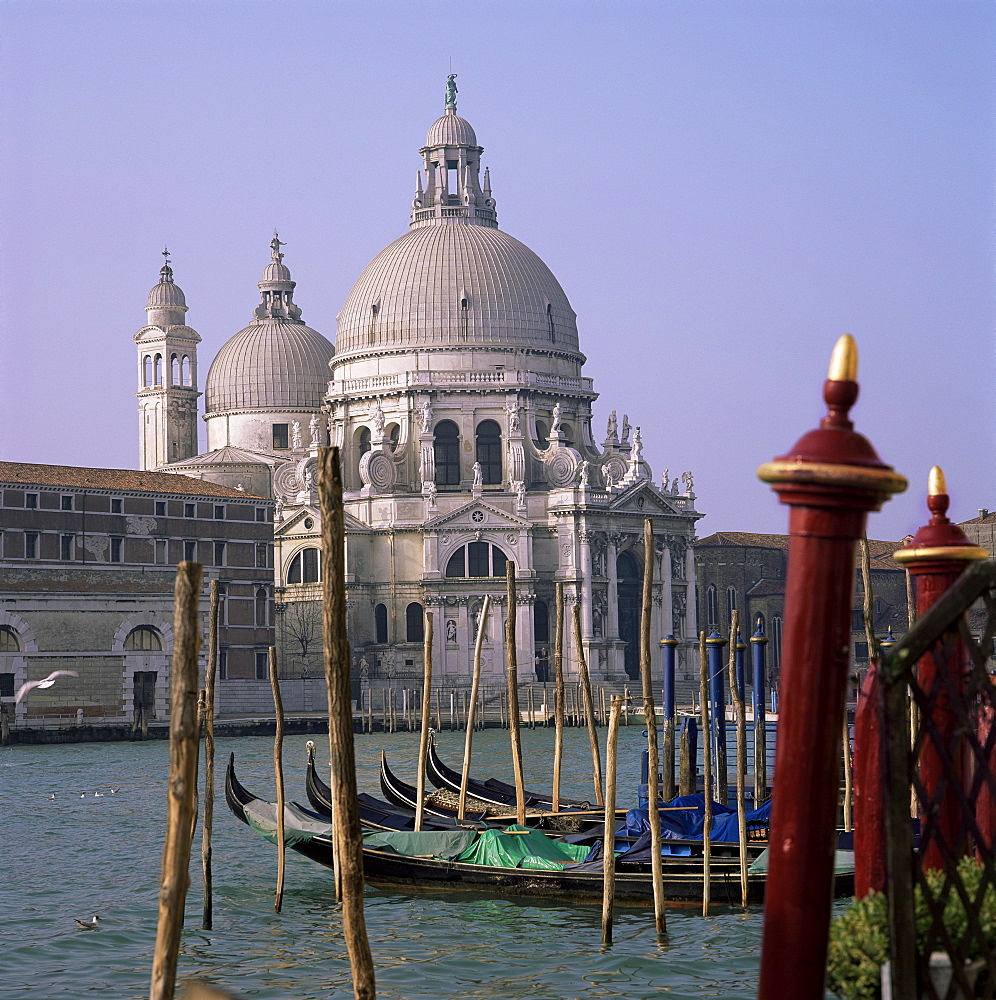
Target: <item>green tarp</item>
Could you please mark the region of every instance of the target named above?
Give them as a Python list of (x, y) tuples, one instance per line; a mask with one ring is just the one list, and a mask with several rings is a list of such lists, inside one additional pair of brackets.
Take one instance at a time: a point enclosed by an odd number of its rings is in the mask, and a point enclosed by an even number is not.
[(390, 850), (402, 855), (430, 857), (486, 866), (537, 869), (560, 869), (565, 864), (583, 860), (589, 849), (585, 847), (554, 842), (541, 833), (518, 826), (511, 826), (504, 830), (491, 829), (480, 831), (375, 832), (364, 835), (364, 847)]
[(467, 849), (475, 837), (475, 830), (454, 830), (452, 831), (431, 831), (413, 832), (407, 831), (373, 832), (364, 834), (364, 846), (379, 849), (387, 849), (406, 856), (430, 856), (445, 859), (454, 859)]
[[(331, 826), (323, 821), (314, 819), (292, 802), (284, 807), (284, 831), (285, 845), (290, 846), (311, 839), (315, 836), (331, 836)], [(277, 815), (276, 804), (259, 800), (255, 800), (248, 805), (243, 806), (249, 825), (271, 843), (277, 843)]]
[[(836, 850), (834, 870), (836, 875), (842, 875), (853, 874), (855, 870), (854, 851)], [(754, 861), (750, 866), (749, 874), (766, 874), (768, 870), (769, 849), (765, 849)]]
[(489, 866), (551, 870), (562, 868), (564, 864), (580, 862), (587, 854), (590, 848), (555, 842), (543, 834), (514, 824), (505, 830), (488, 829), (479, 833), (474, 841), (455, 861)]

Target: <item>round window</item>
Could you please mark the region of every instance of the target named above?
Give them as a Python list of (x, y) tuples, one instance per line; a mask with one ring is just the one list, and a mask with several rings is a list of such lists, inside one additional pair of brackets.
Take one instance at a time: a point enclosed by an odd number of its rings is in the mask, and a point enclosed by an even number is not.
[(304, 519), (304, 527), (309, 530), (314, 527), (314, 521), (311, 517)]
[(484, 512), (480, 510), (475, 510), (471, 515), (471, 519), (476, 523), (480, 523), (484, 521)]

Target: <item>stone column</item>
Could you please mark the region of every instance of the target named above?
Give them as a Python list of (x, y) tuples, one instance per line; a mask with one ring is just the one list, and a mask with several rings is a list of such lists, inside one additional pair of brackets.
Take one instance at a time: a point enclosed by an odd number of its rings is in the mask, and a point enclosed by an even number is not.
[(621, 535), (609, 533), (606, 552), (608, 587), (607, 597), (608, 601), (605, 630), (605, 639), (619, 639), (617, 559), (617, 548)]
[(579, 534), (580, 542), (580, 574), (577, 589), (581, 602), (582, 632), (585, 637), (593, 637), (592, 562), (590, 539), (590, 532), (582, 530)]
[(693, 548), (689, 543), (685, 558), (686, 579), (687, 583), (686, 590), (685, 635), (690, 640), (698, 639), (696, 630), (698, 621), (697, 610), (697, 598), (696, 577)]

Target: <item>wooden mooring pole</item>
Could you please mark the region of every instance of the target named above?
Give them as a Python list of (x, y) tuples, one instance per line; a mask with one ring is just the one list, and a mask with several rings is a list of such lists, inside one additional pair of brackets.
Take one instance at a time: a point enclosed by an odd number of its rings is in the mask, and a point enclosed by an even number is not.
[(617, 769), (617, 749), (619, 725), (621, 712), (621, 699), (616, 695), (612, 700), (606, 744), (606, 785), (604, 809), (603, 842), (603, 897), (602, 920), (602, 944), (612, 944), (612, 930), (615, 887), (615, 832), (616, 818), (615, 814)]
[[(481, 670), (482, 648), (487, 619), (491, 605), (491, 597), (488, 593), (485, 597), (482, 606), (475, 645), (471, 693), (472, 711), (477, 702)], [(460, 791), (458, 803), (458, 819), (462, 823), (465, 817), (467, 793), (472, 754), (473, 730), (473, 715), (466, 729)]]
[(163, 858), (157, 930), (150, 987), (150, 1000), (173, 1000), (175, 989), (178, 955), (184, 920), (184, 908), (189, 879), (189, 868), (193, 831), (197, 779), (198, 725), (198, 650), (200, 643), (198, 624), (198, 598), (203, 570), (200, 564), (184, 561), (177, 566), (174, 605), (174, 649), (172, 663), (170, 725), (170, 767), (167, 804), (167, 825)]
[(648, 742), (648, 814), (651, 836), (651, 867), (655, 917), (655, 932), (659, 942), (663, 940), (667, 933), (662, 866), (661, 823), (660, 819), (659, 752), (651, 666), (650, 637), (653, 587), (654, 541), (651, 521), (647, 518), (644, 523), (644, 565), (640, 638), (640, 663), (643, 700)]
[(519, 825), (525, 825), (525, 799), (520, 734), (520, 715), (518, 693), (516, 642), (516, 594), (515, 565), (510, 559), (506, 564), (506, 582), (507, 612), (505, 638), (506, 642), (508, 709), (510, 732), (510, 739), (516, 796), (516, 809)]
[(424, 637), (423, 658), (424, 662), (419, 750), (418, 761), (415, 831), (421, 831), (424, 811), (426, 764), (430, 723), (431, 703), (433, 622), (433, 613), (426, 611), (424, 615)]
[(856, 346), (851, 336), (843, 336), (836, 345), (822, 394), (829, 410), (818, 428), (805, 434), (788, 453), (757, 470), (790, 508), (790, 538), (785, 598), (777, 755), (770, 837), (770, 861), (766, 887), (759, 995), (760, 1000), (823, 1000), (833, 885), (841, 737), (847, 691), (856, 541), (864, 534), (868, 511), (878, 509), (889, 496), (906, 488), (906, 480), (880, 460), (869, 442), (854, 430), (848, 414), (858, 395)]
[(273, 697), (275, 718), (274, 757), (274, 769), (276, 789), (277, 820), (276, 843), (278, 854), (278, 868), (274, 908), (277, 913), (281, 912), (285, 870), (285, 846), (284, 813), (285, 806), (283, 769), (282, 764), (282, 748), (284, 732), (284, 716), (277, 669), (276, 648), (271, 646), (268, 653), (269, 675)]
[(552, 808), (555, 813), (559, 810), (563, 750), (565, 697), (563, 669), (564, 595), (562, 582), (557, 582), (555, 592), (555, 624), (554, 669), (555, 691), (554, 717), (555, 733), (552, 796)]
[(584, 651), (581, 623), (581, 609), (579, 604), (574, 604), (573, 609), (574, 636), (579, 668), (580, 684), (592, 756), (593, 778), (597, 805), (602, 806), (604, 802), (600, 753), (596, 730), (590, 681), (586, 657)]
[(740, 654), (738, 637), (739, 627), (739, 611), (733, 610), (731, 616), (730, 634), (729, 677), (732, 703), (734, 708), (736, 728), (736, 804), (738, 819), (740, 866), (740, 877), (743, 907), (748, 906), (748, 869), (745, 791), (747, 759), (745, 707), (742, 688), (738, 678), (737, 659)]
[(203, 909), (202, 914), (202, 929), (212, 930), (213, 914), (212, 838), (213, 826), (213, 811), (215, 792), (215, 756), (214, 723), (215, 682), (217, 671), (218, 639), (218, 625), (220, 602), (218, 580), (211, 580), (209, 588), (209, 642), (206, 668), (204, 720), (205, 760), (202, 834)]
[(329, 738), (332, 779), (333, 827), (339, 833), (334, 838), (334, 850), (339, 857), (344, 937), (351, 965), (355, 1000), (372, 1000), (375, 996), (374, 968), (366, 930), (363, 903), (362, 837), (357, 795), (351, 704), (350, 652), (346, 629), (345, 582), (345, 537), (342, 495), (342, 482), (338, 448), (320, 448), (318, 484), (322, 516), (323, 608), (324, 659), (329, 717)]
[(700, 707), (702, 732), (704, 812), (703, 835), (703, 916), (709, 916), (711, 885), (711, 832), (713, 791), (711, 765), (710, 712), (709, 697), (710, 675), (711, 666), (709, 660), (706, 634), (703, 630), (700, 634), (699, 650), (700, 664)]

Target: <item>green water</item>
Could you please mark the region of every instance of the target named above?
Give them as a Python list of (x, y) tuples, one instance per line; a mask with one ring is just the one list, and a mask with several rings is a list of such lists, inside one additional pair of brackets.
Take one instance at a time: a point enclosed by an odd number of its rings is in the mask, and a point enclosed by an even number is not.
[[(148, 993), (164, 827), (168, 744), (153, 742), (0, 749), (0, 806), (3, 818), (4, 872), (2, 899), (0, 994), (5, 998), (147, 997)], [(479, 893), (398, 891), (366, 887), (366, 916), (380, 998), (584, 1000), (607, 997), (744, 998), (756, 995), (761, 912), (719, 909), (709, 919), (689, 910), (669, 909), (669, 941), (662, 948), (655, 943), (650, 909), (618, 909), (613, 946), (600, 945), (600, 906), (513, 900)], [(329, 871), (288, 850), (283, 913), (273, 913), (276, 851), (228, 813), (223, 794), (223, 764), (234, 750), (241, 781), (260, 797), (273, 798), (272, 741), (260, 738), (218, 739), (218, 774), (214, 834), (214, 930), (201, 931), (200, 829), (196, 838), (178, 980), (201, 977), (241, 997), (303, 999), (352, 996), (350, 973)], [(357, 735), (356, 748), (360, 789), (379, 793), (377, 775), (382, 747), (400, 775), (413, 782), (418, 734)], [(564, 794), (591, 797), (591, 767), (586, 731), (566, 733)], [(475, 736), (474, 774), (510, 778), (507, 732), (495, 730)], [(527, 788), (548, 789), (552, 730), (523, 731)], [(642, 729), (621, 729), (620, 804), (635, 802)], [(285, 740), (287, 797), (304, 802), (305, 735)], [(443, 732), (439, 738), (441, 756), (456, 767), (462, 758), (462, 736)], [(78, 930), (73, 917), (101, 916), (99, 931)]]

